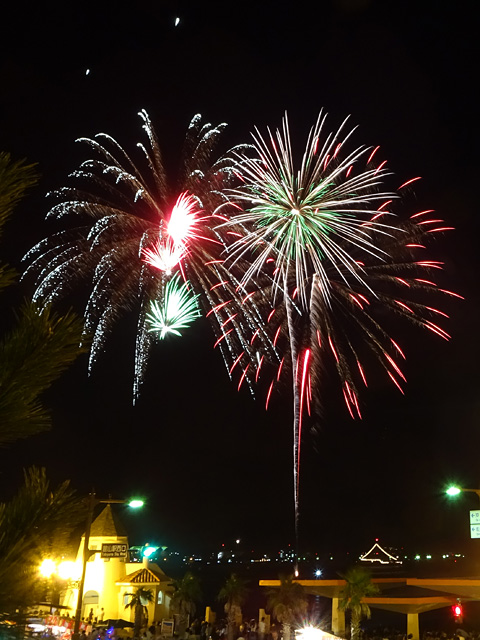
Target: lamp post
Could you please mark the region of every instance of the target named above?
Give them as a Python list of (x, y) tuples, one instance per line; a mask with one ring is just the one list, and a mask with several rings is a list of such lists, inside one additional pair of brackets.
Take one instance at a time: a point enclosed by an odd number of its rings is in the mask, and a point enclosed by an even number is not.
[[(480, 508), (475, 510), (470, 510), (470, 538), (475, 539), (480, 539)], [(464, 492), (475, 493), (480, 500), (480, 489), (474, 489), (462, 488), (455, 486), (451, 486), (446, 490), (446, 494), (451, 497), (455, 497)]]
[(83, 602), (83, 594), (85, 582), (86, 571), (86, 567), (88, 560), (94, 551), (89, 551), (89, 542), (92, 520), (95, 507), (99, 504), (127, 504), (132, 508), (139, 508), (143, 506), (143, 501), (139, 500), (117, 500), (109, 498), (107, 499), (98, 499), (94, 490), (89, 495), (89, 499), (88, 506), (85, 529), (85, 536), (83, 552), (82, 571), (79, 586), (78, 596), (72, 640), (78, 640)]
[(446, 490), (446, 494), (451, 497), (455, 497), (461, 493), (466, 492), (475, 493), (480, 500), (480, 489), (474, 489), (462, 488), (455, 486), (451, 486)]

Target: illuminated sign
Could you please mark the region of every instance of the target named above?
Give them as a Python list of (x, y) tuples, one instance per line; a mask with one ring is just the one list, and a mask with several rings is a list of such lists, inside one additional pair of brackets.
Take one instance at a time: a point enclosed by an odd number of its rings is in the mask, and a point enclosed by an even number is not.
[(128, 548), (128, 544), (114, 543), (103, 543), (101, 550), (101, 558), (127, 558)]
[(480, 510), (470, 510), (470, 534), (471, 538), (480, 538)]

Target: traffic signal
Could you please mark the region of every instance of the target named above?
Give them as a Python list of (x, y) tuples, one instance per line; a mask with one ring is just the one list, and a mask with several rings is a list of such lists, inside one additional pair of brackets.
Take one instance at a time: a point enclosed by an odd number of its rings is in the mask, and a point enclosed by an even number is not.
[(454, 617), (456, 623), (462, 623), (463, 621), (463, 608), (460, 602), (457, 602), (452, 608), (453, 613)]

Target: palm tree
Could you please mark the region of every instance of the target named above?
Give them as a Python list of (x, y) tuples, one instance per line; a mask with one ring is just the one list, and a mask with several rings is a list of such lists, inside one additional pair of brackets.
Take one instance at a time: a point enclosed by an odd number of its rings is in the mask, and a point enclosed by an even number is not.
[(267, 609), (271, 611), (276, 619), (283, 624), (283, 640), (290, 640), (291, 627), (295, 620), (306, 613), (308, 602), (303, 587), (300, 583), (294, 581), (292, 575), (286, 576), (280, 575), (280, 588), (269, 589), (267, 593)]
[(363, 618), (369, 619), (371, 615), (370, 607), (362, 599), (373, 596), (379, 592), (378, 588), (371, 580), (371, 575), (369, 571), (363, 567), (358, 566), (354, 566), (341, 576), (347, 582), (341, 594), (340, 608), (350, 612), (351, 622), (351, 640), (358, 640), (360, 629), (360, 623)]
[(0, 611), (13, 612), (21, 606), (32, 604), (38, 595), (35, 588), (41, 586), (38, 580), (38, 567), (42, 558), (50, 554), (52, 548), (62, 548), (67, 550), (71, 532), (84, 518), (84, 503), (76, 497), (68, 480), (56, 487), (52, 487), (46, 475), (45, 470), (33, 467), (24, 472), (24, 484), (8, 502), (0, 503)]
[(188, 626), (190, 617), (194, 615), (196, 610), (196, 603), (201, 599), (202, 595), (198, 578), (190, 572), (187, 572), (182, 579), (173, 581), (173, 585), (175, 590), (172, 596), (170, 606), (172, 613), (177, 614), (179, 619), (178, 633), (181, 638)]
[[(50, 424), (49, 415), (38, 399), (76, 358), (83, 351), (78, 346), (82, 339), (83, 324), (72, 312), (61, 315), (52, 313), (48, 307), (40, 311), (33, 303), (25, 303), (21, 309), (14, 329), (0, 340), (0, 445), (16, 440), (49, 428)], [(0, 152), (0, 235), (15, 206), (24, 195), (26, 191), (37, 182), (37, 174), (34, 165), (28, 165), (21, 161), (13, 162), (8, 154)], [(0, 292), (13, 283), (16, 275), (14, 270), (3, 264), (0, 268)]]
[(143, 625), (144, 617), (148, 622), (148, 611), (147, 604), (153, 602), (154, 598), (153, 593), (151, 589), (146, 589), (142, 587), (138, 587), (133, 593), (124, 594), (130, 597), (130, 601), (125, 605), (125, 609), (130, 608), (134, 609), (134, 621), (133, 638), (139, 638), (141, 629)]
[(220, 591), (218, 595), (218, 599), (225, 602), (224, 609), (227, 616), (227, 636), (228, 640), (233, 640), (234, 631), (237, 618), (241, 618), (242, 612), (241, 608), (247, 597), (248, 591), (246, 581), (234, 574), (232, 574), (227, 580), (225, 584)]
[(5, 444), (50, 428), (50, 415), (38, 398), (67, 368), (85, 348), (79, 348), (83, 329), (81, 320), (72, 312), (60, 315), (47, 308), (40, 312), (33, 303), (25, 303), (20, 310), (15, 328), (0, 340), (0, 444)]

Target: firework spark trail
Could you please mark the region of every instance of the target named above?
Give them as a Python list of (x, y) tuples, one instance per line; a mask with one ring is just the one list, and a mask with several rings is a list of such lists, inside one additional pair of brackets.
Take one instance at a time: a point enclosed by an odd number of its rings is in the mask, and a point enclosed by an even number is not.
[[(272, 282), (270, 303), (275, 310), (284, 309), (277, 323), (272, 326), (272, 342), (282, 355), (280, 366), (268, 389), (267, 407), (281, 371), (289, 373), (293, 388), (293, 460), (295, 524), (298, 545), (299, 475), (302, 424), (305, 412), (310, 413), (312, 401), (319, 405), (320, 372), (330, 356), (340, 378), (343, 397), (350, 416), (361, 417), (356, 380), (367, 386), (363, 356), (367, 345), (391, 380), (403, 393), (400, 382), (406, 380), (395, 358), (404, 358), (403, 351), (375, 318), (379, 309), (386, 309), (446, 339), (448, 334), (429, 319), (445, 313), (418, 300), (419, 296), (442, 293), (456, 295), (438, 288), (432, 280), (417, 277), (422, 270), (430, 274), (443, 266), (438, 262), (418, 257), (428, 234), (449, 229), (442, 220), (426, 218), (432, 211), (416, 213), (405, 223), (392, 214), (391, 206), (399, 197), (396, 191), (386, 190), (384, 184), (390, 173), (376, 157), (379, 148), (360, 147), (349, 152), (345, 145), (355, 129), (346, 131), (346, 119), (336, 132), (324, 133), (326, 114), (321, 113), (309, 134), (299, 170), (295, 169), (288, 120), (284, 118), (281, 129), (264, 137), (256, 129), (253, 135), (255, 155), (237, 154), (241, 185), (229, 192), (238, 211), (218, 228), (234, 225), (244, 230), (240, 237), (234, 236), (229, 248), (229, 264), (234, 268), (245, 264), (240, 282), (247, 287), (262, 274), (269, 274)], [(401, 190), (419, 179), (415, 178), (401, 185)], [(270, 315), (263, 326), (270, 327)]]
[[(171, 322), (171, 308), (165, 305), (180, 286), (178, 280), (169, 289), (169, 281), (180, 273), (192, 296), (198, 297), (198, 302), (211, 322), (227, 367), (244, 351), (242, 370), (250, 362), (256, 366), (259, 352), (269, 360), (278, 358), (266, 332), (261, 329), (253, 347), (249, 345), (252, 327), (258, 328), (262, 321), (263, 295), (254, 295), (248, 305), (242, 303), (245, 292), (234, 270), (226, 268), (222, 254), (226, 241), (222, 232), (216, 228), (221, 211), (222, 220), (229, 220), (229, 201), (224, 190), (238, 182), (237, 161), (232, 151), (216, 160), (213, 155), (224, 125), (202, 124), (200, 116), (195, 116), (188, 130), (181, 162), (179, 185), (170, 185), (164, 169), (159, 143), (148, 115), (143, 110), (140, 114), (147, 141), (138, 145), (144, 160), (138, 164), (110, 135), (100, 134), (94, 139), (81, 138), (92, 150), (93, 158), (84, 162), (71, 175), (75, 186), (60, 188), (54, 195), (60, 200), (49, 210), (48, 217), (83, 225), (61, 231), (41, 241), (30, 250), (25, 258), (28, 264), (24, 277), (35, 276), (34, 299), (47, 303), (66, 296), (87, 283), (90, 293), (85, 309), (85, 332), (93, 335), (89, 364), (91, 371), (119, 317), (134, 310), (139, 313), (135, 340), (134, 401), (138, 396), (154, 340), (150, 328), (151, 323), (159, 327), (160, 337), (165, 337)], [(235, 313), (239, 314), (232, 323), (234, 331), (222, 330), (222, 323)], [(251, 367), (243, 377), (252, 389), (256, 373)]]

